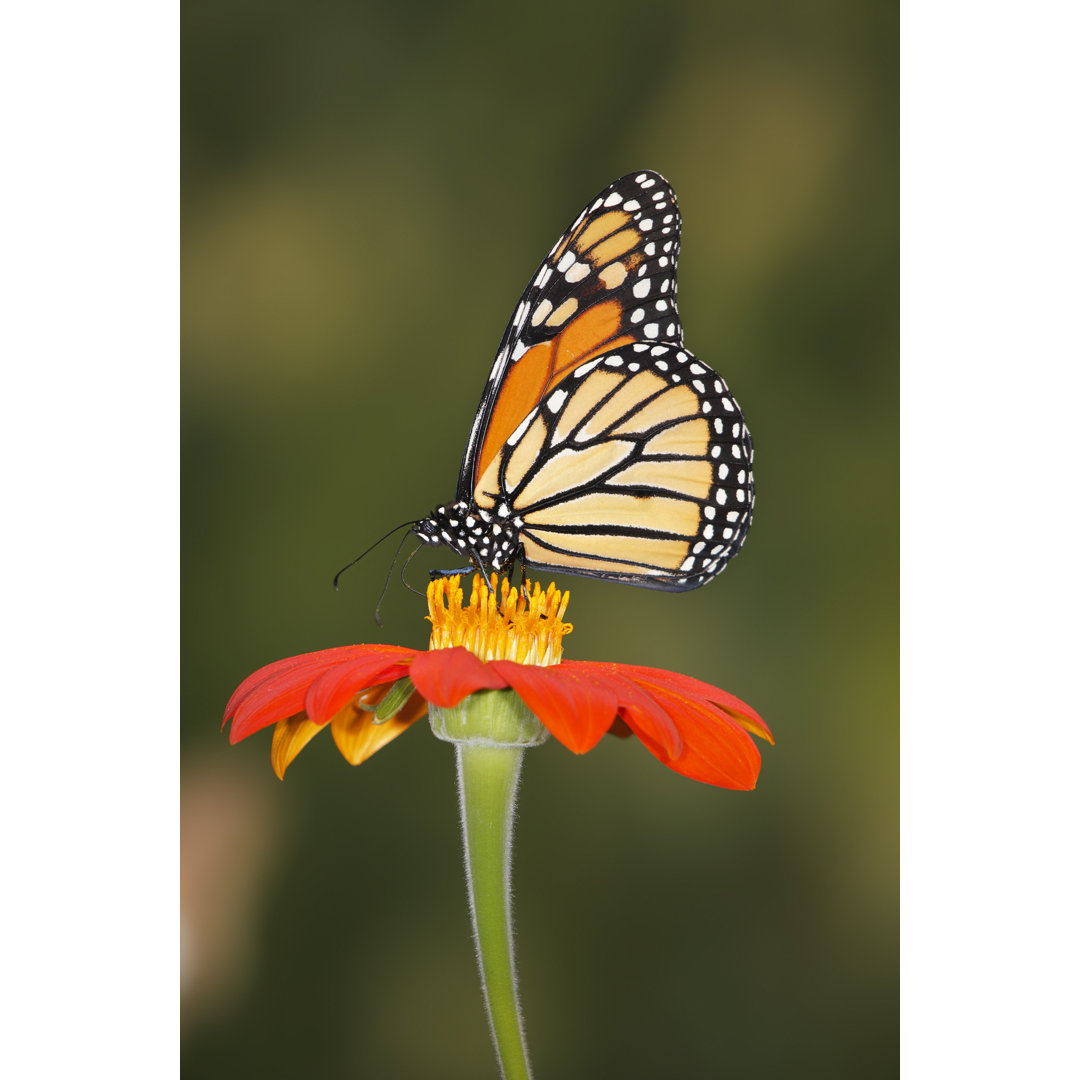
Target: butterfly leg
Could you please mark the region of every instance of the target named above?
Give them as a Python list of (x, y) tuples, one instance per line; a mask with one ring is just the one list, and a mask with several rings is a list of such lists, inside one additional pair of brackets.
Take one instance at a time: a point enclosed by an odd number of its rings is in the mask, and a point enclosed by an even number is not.
[(492, 590), (492, 585), (486, 569), (474, 548), (470, 545), (468, 549), (476, 568), (480, 572), (489, 590)]
[(464, 567), (451, 569), (429, 569), (429, 579), (433, 581), (439, 578), (457, 575), (469, 575), (475, 572), (475, 568), (472, 564)]

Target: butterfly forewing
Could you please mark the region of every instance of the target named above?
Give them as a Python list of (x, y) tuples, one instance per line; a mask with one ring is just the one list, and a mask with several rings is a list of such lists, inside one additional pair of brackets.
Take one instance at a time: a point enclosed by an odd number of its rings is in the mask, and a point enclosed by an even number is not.
[(674, 343), (623, 346), (580, 365), (542, 400), (497, 451), (476, 486), (476, 504), (483, 509), (506, 503), (518, 528), (528, 565), (675, 591), (694, 588), (716, 575), (739, 549), (750, 526), (753, 504), (752, 443), (739, 408), (722, 379), (685, 349)]
[(676, 267), (680, 238), (680, 219), (673, 190), (657, 172), (645, 171), (623, 176), (597, 195), (553, 247), (528, 284), (506, 329), (469, 435), (458, 483), (458, 499), (471, 499), (496, 454), (532, 410), (577, 368), (603, 353), (634, 343), (662, 341), (681, 345), (682, 331), (676, 307)]

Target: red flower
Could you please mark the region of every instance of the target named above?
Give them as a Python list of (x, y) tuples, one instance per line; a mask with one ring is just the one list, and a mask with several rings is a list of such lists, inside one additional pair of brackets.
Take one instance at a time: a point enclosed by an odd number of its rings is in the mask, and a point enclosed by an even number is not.
[(576, 753), (591, 751), (605, 733), (637, 736), (654, 756), (675, 771), (702, 782), (739, 790), (755, 787), (761, 756), (748, 732), (773, 741), (766, 724), (750, 706), (725, 691), (693, 678), (660, 669), (625, 664), (561, 660), (561, 636), (572, 628), (561, 620), (567, 603), (553, 587), (521, 597), (503, 581), (501, 604), (477, 578), (469, 608), (462, 608), (457, 578), (434, 581), (428, 595), (433, 627), (431, 651), (379, 645), (344, 646), (293, 657), (267, 665), (240, 683), (225, 709), (225, 723), (231, 719), (230, 742), (235, 742), (276, 723), (272, 760), (279, 777), (307, 741), (328, 724), (342, 754), (357, 765), (426, 714), (428, 704), (448, 709), (479, 690), (513, 690), (557, 740)]

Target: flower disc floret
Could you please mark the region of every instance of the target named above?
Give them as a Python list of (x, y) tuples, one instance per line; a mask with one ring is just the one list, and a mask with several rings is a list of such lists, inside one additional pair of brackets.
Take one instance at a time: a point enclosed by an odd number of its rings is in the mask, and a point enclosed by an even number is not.
[(537, 584), (527, 582), (523, 590), (511, 586), (508, 578), (493, 573), (490, 586), (478, 575), (474, 576), (468, 605), (464, 605), (464, 591), (457, 575), (432, 581), (427, 590), (428, 618), (432, 625), (429, 649), (438, 650), (461, 646), (483, 661), (508, 660), (518, 663), (545, 667), (560, 663), (562, 658), (562, 638), (572, 631), (572, 624), (563, 621), (569, 600), (569, 591), (559, 591), (553, 582), (545, 591)]

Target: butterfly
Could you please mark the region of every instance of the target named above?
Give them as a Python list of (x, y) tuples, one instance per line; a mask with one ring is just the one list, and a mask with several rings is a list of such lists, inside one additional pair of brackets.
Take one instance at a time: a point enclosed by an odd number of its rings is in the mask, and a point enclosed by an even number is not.
[(448, 546), (480, 568), (512, 569), (514, 564), (672, 591), (693, 590), (716, 576), (740, 549), (750, 527), (754, 502), (753, 445), (740, 409), (722, 378), (685, 348), (676, 303), (676, 270), (681, 224), (674, 190), (658, 172), (642, 171), (618, 179), (593, 198), (543, 260), (525, 290), (504, 333), (468, 437), (454, 501), (437, 507), (411, 529), (425, 544)]

